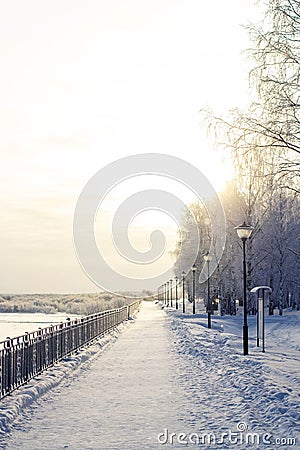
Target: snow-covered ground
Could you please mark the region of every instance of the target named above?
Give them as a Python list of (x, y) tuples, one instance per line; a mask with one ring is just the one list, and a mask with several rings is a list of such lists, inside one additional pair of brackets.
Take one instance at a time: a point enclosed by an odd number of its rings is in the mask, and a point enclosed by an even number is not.
[[(242, 436), (236, 436), (236, 440), (246, 438), (247, 431), (251, 440), (251, 433), (257, 433), (261, 444), (258, 448), (277, 448), (288, 445), (300, 449), (300, 352), (300, 312), (288, 312), (284, 317), (272, 316), (266, 318), (266, 353), (262, 353), (260, 348), (256, 348), (256, 317), (248, 317), (249, 327), (249, 355), (244, 357), (242, 346), (242, 330), (243, 318), (239, 316), (212, 316), (213, 329), (207, 330), (207, 319), (205, 315), (183, 315), (168, 309), (172, 329), (177, 339), (176, 348), (186, 362), (185, 369), (180, 374), (182, 381), (187, 387), (189, 396), (195, 400), (195, 409), (190, 412), (194, 418), (194, 430), (210, 432), (220, 438), (222, 432), (245, 430)], [(224, 442), (222, 448), (236, 448), (235, 442), (227, 447)], [(202, 405), (200, 416), (198, 405)]]
[[(267, 317), (266, 354), (255, 347), (255, 317), (249, 317), (250, 333), (250, 356), (242, 356), (242, 317), (213, 317), (213, 329), (207, 330), (205, 315), (184, 315), (171, 309), (161, 310), (160, 305), (144, 303), (139, 314), (110, 339), (106, 338), (105, 352), (98, 344), (71, 357), (62, 364), (58, 365), (0, 403), (0, 421), (2, 428), (2, 449), (92, 449), (96, 450), (127, 449), (131, 450), (196, 448), (211, 449), (252, 449), (300, 448), (299, 402), (300, 398), (299, 313), (290, 312), (283, 317)], [(47, 390), (49, 391), (36, 402), (31, 401)], [(29, 405), (21, 409), (21, 403)]]

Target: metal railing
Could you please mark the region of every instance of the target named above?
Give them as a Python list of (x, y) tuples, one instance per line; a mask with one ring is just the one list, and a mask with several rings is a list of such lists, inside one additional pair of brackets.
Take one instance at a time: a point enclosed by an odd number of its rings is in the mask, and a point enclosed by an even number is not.
[(8, 338), (0, 343), (0, 383), (1, 381), (0, 399), (24, 384), (29, 380), (73, 352), (96, 339), (131, 317), (133, 313), (137, 310), (141, 302), (139, 300), (126, 306), (119, 308), (105, 311), (78, 319), (71, 320), (69, 319), (65, 322), (43, 328), (12, 338)]

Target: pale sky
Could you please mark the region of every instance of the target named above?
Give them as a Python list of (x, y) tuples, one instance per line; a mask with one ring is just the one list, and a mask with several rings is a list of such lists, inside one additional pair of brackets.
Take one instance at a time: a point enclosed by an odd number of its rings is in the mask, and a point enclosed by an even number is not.
[[(241, 51), (249, 46), (246, 32), (241, 25), (256, 18), (257, 12), (251, 0), (212, 0), (208, 2), (196, 0), (88, 0), (2, 1), (0, 13), (0, 118), (1, 128), (0, 141), (1, 155), (0, 292), (20, 293), (33, 292), (94, 292), (98, 290), (81, 269), (74, 250), (72, 231), (73, 212), (80, 192), (91, 177), (104, 166), (124, 156), (148, 152), (164, 153), (180, 157), (194, 165), (207, 176), (218, 190), (231, 175), (229, 165), (223, 166), (220, 154), (215, 152), (200, 125), (199, 109), (207, 106), (221, 113), (233, 107), (246, 105), (248, 101), (247, 65)], [(170, 227), (172, 241), (176, 233), (167, 218), (164, 226)], [(136, 236), (144, 229), (140, 223)]]

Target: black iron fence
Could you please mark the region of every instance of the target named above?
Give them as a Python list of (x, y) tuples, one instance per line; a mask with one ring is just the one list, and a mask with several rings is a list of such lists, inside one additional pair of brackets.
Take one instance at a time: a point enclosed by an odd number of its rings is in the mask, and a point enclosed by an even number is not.
[(5, 396), (60, 360), (86, 344), (103, 335), (121, 323), (130, 318), (140, 305), (140, 301), (136, 301), (129, 305), (116, 309), (105, 311), (78, 319), (71, 320), (44, 328), (40, 328), (36, 331), (23, 334), (14, 338), (8, 338), (0, 343), (0, 375), (1, 385), (0, 398)]

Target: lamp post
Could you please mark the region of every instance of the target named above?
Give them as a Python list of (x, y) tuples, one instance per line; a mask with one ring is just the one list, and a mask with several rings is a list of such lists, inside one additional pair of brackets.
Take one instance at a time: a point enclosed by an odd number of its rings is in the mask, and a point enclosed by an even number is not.
[(195, 273), (197, 269), (196, 265), (194, 264), (192, 267), (193, 281), (192, 279), (193, 283), (192, 289), (193, 288), (192, 292), (193, 296), (193, 313), (194, 315), (196, 311), (195, 302)]
[(182, 272), (182, 293), (183, 301), (182, 308), (182, 312), (185, 313), (185, 272)]
[(172, 287), (173, 281), (171, 278), (169, 282), (170, 288), (170, 306), (173, 307), (173, 297), (172, 292), (173, 288)]
[(246, 261), (246, 242), (252, 233), (253, 227), (252, 227), (244, 222), (239, 226), (235, 227), (239, 238), (242, 240), (243, 246), (243, 312), (244, 316), (243, 327), (243, 347), (244, 355), (248, 355), (248, 334), (247, 311), (247, 284)]
[(166, 283), (164, 283), (163, 286), (163, 293), (164, 303), (166, 307), (167, 301), (166, 286)]
[(175, 306), (178, 311), (178, 276), (175, 276)]
[(208, 327), (210, 330), (211, 326), (211, 310), (210, 291), (210, 281), (209, 264), (212, 259), (212, 258), (208, 251), (207, 252), (204, 256), (204, 260), (206, 261), (207, 265), (208, 278), (207, 279), (207, 305), (208, 323)]

